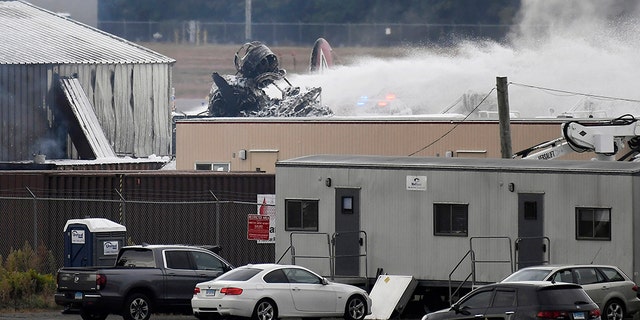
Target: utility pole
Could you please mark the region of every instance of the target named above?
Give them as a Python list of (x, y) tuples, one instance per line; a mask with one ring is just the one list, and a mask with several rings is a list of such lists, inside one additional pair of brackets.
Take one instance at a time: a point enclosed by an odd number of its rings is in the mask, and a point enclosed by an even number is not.
[(510, 115), (509, 110), (508, 87), (507, 77), (497, 77), (496, 82), (498, 106), (499, 122), (500, 132), (501, 154), (502, 158), (508, 159), (512, 158), (511, 137), (510, 130)]
[(252, 37), (252, 33), (251, 26), (252, 25), (251, 18), (252, 15), (251, 10), (252, 4), (252, 0), (245, 0), (245, 39), (246, 41), (250, 41)]

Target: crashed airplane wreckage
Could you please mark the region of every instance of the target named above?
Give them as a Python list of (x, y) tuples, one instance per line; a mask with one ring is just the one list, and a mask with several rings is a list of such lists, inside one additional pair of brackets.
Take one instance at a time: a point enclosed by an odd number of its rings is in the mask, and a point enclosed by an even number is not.
[[(212, 73), (213, 83), (208, 97), (209, 101), (208, 108), (209, 115), (215, 117), (294, 117), (327, 116), (334, 114), (329, 108), (321, 105), (321, 87), (303, 88), (293, 86), (285, 77), (286, 70), (280, 69), (277, 56), (263, 43), (255, 41), (243, 45), (235, 54), (234, 63), (237, 71), (235, 75), (221, 75), (216, 72)], [(282, 93), (280, 98), (271, 97), (263, 90), (272, 84)], [(287, 84), (283, 89), (277, 84), (281, 81)]]

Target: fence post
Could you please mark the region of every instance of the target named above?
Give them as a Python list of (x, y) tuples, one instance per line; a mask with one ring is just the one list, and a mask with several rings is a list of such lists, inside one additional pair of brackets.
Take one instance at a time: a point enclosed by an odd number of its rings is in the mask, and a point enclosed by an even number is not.
[(220, 243), (220, 202), (216, 195), (210, 190), (209, 191), (210, 193), (214, 198), (216, 202), (216, 206), (215, 215), (216, 226), (215, 231), (216, 229), (216, 234), (215, 238), (216, 242), (215, 245), (219, 245)]
[(37, 215), (37, 199), (34, 193), (27, 187), (26, 188), (27, 190), (31, 195), (33, 199), (33, 229), (34, 227), (33, 234), (33, 240), (34, 238), (33, 246), (34, 250), (37, 250), (37, 246), (38, 236), (37, 237), (38, 229), (38, 225), (37, 220), (38, 222)]
[(126, 226), (126, 201), (125, 199), (119, 190), (115, 190), (116, 192), (119, 196), (121, 200), (120, 209), (119, 223)]

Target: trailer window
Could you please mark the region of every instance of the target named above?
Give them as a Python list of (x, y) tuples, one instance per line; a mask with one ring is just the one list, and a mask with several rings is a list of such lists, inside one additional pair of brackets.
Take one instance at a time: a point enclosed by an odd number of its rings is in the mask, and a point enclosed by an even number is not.
[(576, 239), (583, 240), (611, 240), (611, 208), (576, 208)]
[(468, 236), (468, 204), (434, 204), (434, 235), (453, 236)]
[(297, 200), (287, 199), (285, 202), (285, 231), (318, 231), (318, 200)]

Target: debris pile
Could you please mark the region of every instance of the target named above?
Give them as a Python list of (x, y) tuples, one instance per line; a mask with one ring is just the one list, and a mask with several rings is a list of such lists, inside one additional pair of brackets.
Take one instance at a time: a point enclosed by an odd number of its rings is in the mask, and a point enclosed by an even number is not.
[[(286, 70), (280, 69), (277, 57), (268, 47), (260, 42), (254, 41), (243, 45), (235, 54), (234, 63), (237, 71), (235, 75), (221, 75), (216, 72), (212, 73), (213, 83), (208, 97), (209, 101), (208, 110), (210, 116), (217, 117), (294, 117), (327, 116), (333, 114), (332, 110), (325, 106), (321, 106), (321, 87), (304, 88), (295, 87), (285, 78)], [(273, 84), (281, 93), (281, 97), (271, 97), (263, 90)], [(287, 84), (283, 89), (277, 84), (281, 81)]]

